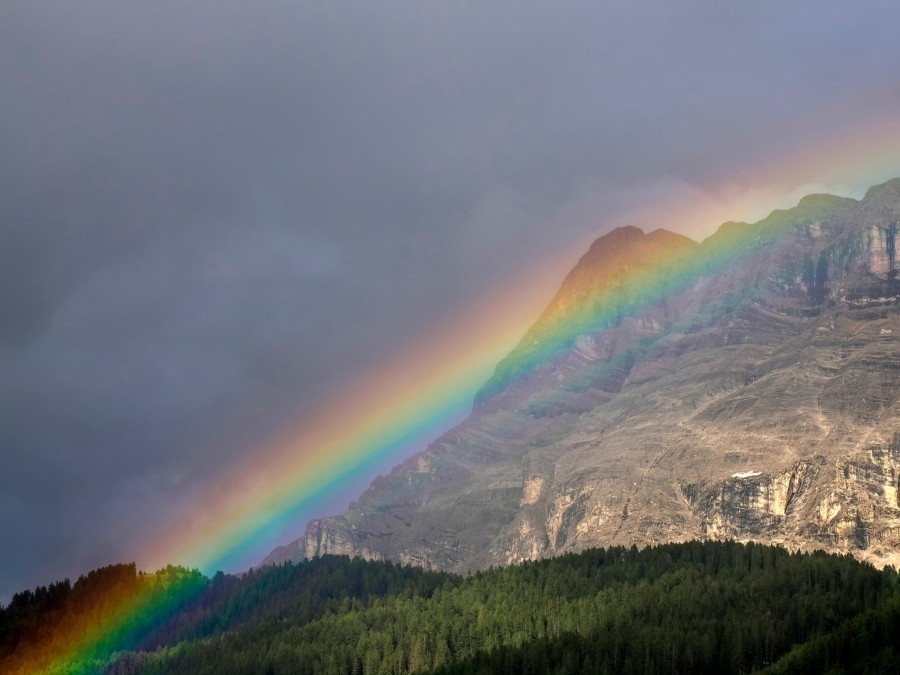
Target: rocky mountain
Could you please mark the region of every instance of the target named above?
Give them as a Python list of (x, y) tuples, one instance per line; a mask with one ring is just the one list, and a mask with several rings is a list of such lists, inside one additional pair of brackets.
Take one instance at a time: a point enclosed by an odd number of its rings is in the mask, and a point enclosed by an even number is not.
[(620, 228), (598, 239), (573, 269), (548, 307), (479, 393), (471, 417), (372, 485), (343, 515), (311, 521), (304, 537), (271, 553), (266, 563), (338, 552), (461, 572), (595, 546), (645, 544), (699, 538), (753, 540), (796, 548), (848, 552), (879, 564), (900, 564), (900, 294), (897, 236), (900, 224), (900, 178), (871, 189), (861, 201), (816, 194), (755, 224), (727, 223), (700, 244), (670, 232)]

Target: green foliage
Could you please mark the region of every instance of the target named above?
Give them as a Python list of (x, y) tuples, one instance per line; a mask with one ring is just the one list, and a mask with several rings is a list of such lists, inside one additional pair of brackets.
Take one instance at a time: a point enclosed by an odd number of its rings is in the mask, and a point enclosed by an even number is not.
[[(186, 599), (200, 595), (208, 582), (198, 571), (169, 566), (155, 574), (137, 573), (135, 563), (106, 566), (83, 575), (72, 585), (69, 580), (16, 594), (7, 608), (0, 608), (0, 672), (19, 673), (48, 672), (84, 673), (97, 672), (114, 651), (131, 647), (143, 636), (155, 630), (182, 610)], [(132, 607), (141, 608), (139, 612), (127, 611)]]
[(881, 608), (868, 611), (846, 622), (834, 631), (796, 647), (765, 672), (775, 674), (795, 674), (816, 672), (829, 673), (900, 673), (900, 596), (896, 595)]
[[(791, 553), (775, 547), (729, 542), (690, 542), (643, 549), (599, 549), (477, 573), (467, 578), (384, 563), (333, 557), (253, 571), (241, 577), (219, 575), (132, 650), (115, 653), (101, 670), (117, 675), (179, 673), (336, 673), (359, 675), (405, 673), (747, 672), (771, 667), (773, 672), (885, 672), (897, 664), (900, 603), (894, 571), (879, 571), (848, 556)], [(21, 616), (24, 607), (38, 607), (37, 592), (17, 598), (1, 614)], [(41, 592), (42, 612), (52, 613), (48, 592)]]

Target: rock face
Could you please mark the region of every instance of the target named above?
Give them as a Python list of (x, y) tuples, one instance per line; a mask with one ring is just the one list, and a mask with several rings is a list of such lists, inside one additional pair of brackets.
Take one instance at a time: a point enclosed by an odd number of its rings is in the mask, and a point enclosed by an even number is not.
[(728, 223), (700, 245), (670, 232), (621, 228), (598, 239), (569, 275), (547, 309), (480, 392), (470, 418), (371, 486), (344, 515), (311, 522), (303, 538), (273, 552), (266, 563), (339, 552), (461, 572), (600, 545), (643, 544), (699, 538), (750, 539), (797, 548), (849, 552), (879, 564), (900, 564), (900, 283), (897, 279), (900, 179), (872, 188), (862, 201), (817, 194), (756, 224)]

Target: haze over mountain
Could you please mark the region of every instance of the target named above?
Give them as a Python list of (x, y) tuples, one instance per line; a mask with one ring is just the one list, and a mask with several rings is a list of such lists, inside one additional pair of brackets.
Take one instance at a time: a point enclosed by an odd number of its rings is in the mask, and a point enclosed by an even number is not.
[(622, 227), (596, 240), (567, 277), (548, 307), (478, 395), (470, 417), (372, 485), (343, 515), (311, 521), (303, 537), (270, 553), (266, 564), (333, 553), (400, 561), (437, 569), (464, 571), (597, 546), (724, 538), (749, 539), (796, 548), (849, 552), (877, 563), (900, 564), (900, 408), (900, 284), (897, 279), (897, 233), (900, 221), (900, 178), (870, 189), (862, 200), (813, 194), (755, 224), (726, 223), (700, 245), (672, 232)]

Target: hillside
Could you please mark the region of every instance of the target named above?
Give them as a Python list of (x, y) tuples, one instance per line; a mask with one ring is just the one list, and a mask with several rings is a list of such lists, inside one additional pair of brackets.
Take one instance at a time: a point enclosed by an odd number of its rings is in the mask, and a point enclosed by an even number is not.
[[(116, 633), (77, 660), (61, 661), (46, 672), (135, 674), (300, 673), (584, 673), (748, 672), (771, 667), (772, 672), (823, 672), (839, 666), (853, 671), (896, 672), (900, 659), (895, 643), (900, 624), (900, 601), (895, 570), (878, 571), (847, 556), (790, 553), (781, 548), (730, 542), (695, 542), (651, 547), (598, 549), (481, 572), (466, 578), (387, 563), (327, 556), (296, 565), (270, 566), (241, 577), (220, 575), (208, 580), (172, 567), (164, 573), (169, 580), (190, 579), (189, 590), (177, 584), (157, 591), (171, 609), (129, 637)], [(48, 604), (37, 598), (43, 591), (21, 593), (0, 614), (0, 667), (5, 673), (34, 672), (49, 662), (24, 661), (11, 643), (27, 644), (87, 609), (83, 581)], [(120, 566), (89, 575), (95, 595), (110, 597), (121, 584), (157, 584), (148, 576), (136, 575), (133, 566)]]

